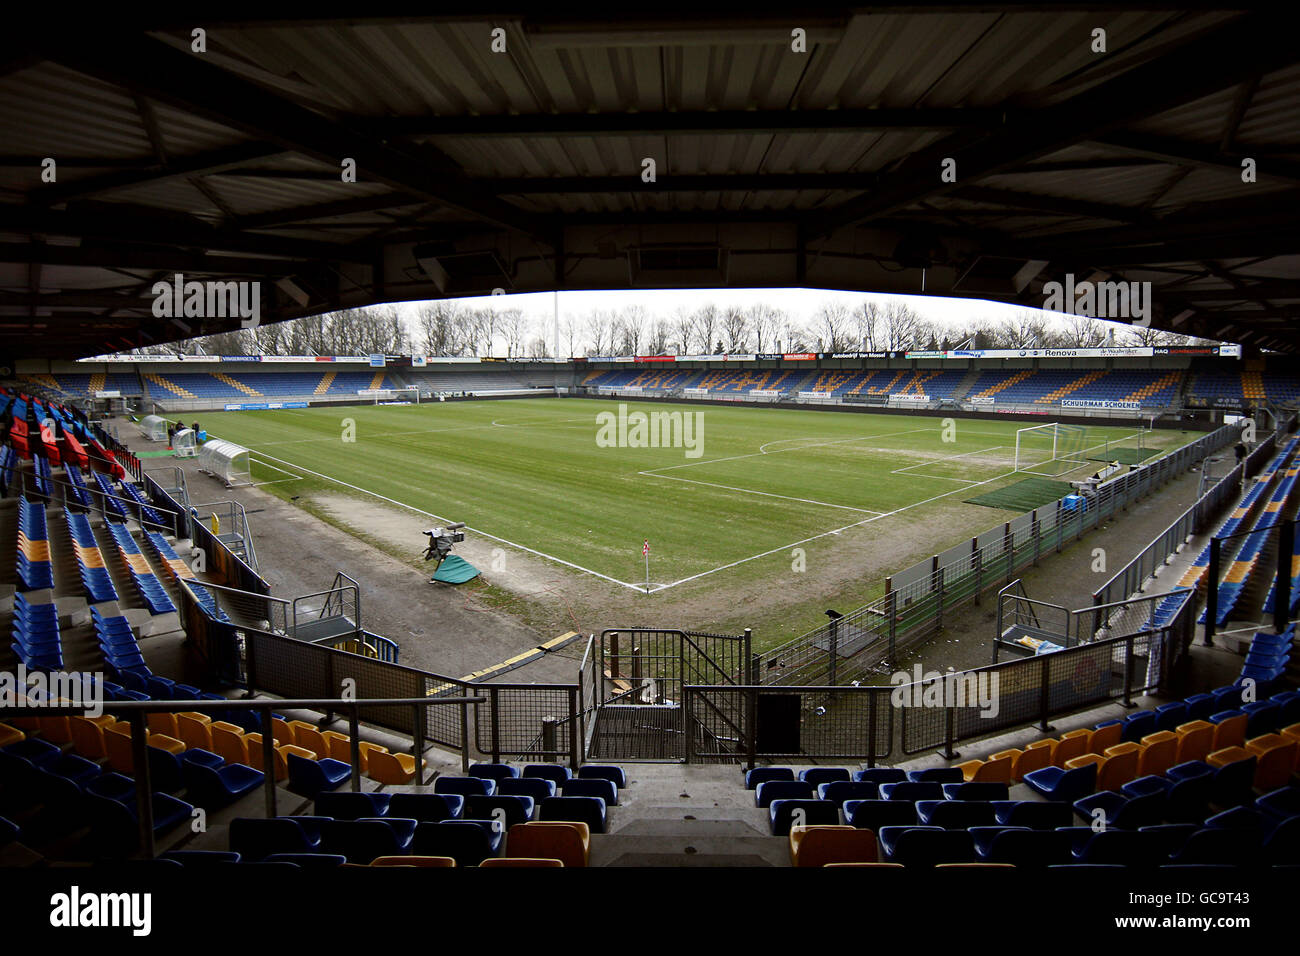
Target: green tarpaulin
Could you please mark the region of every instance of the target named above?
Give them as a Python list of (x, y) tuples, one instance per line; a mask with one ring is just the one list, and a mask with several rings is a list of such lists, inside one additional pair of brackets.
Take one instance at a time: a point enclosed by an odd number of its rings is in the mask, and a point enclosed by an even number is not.
[(464, 583), (481, 574), (478, 569), (460, 557), (453, 554), (445, 558), (432, 577), (431, 581), (453, 584)]

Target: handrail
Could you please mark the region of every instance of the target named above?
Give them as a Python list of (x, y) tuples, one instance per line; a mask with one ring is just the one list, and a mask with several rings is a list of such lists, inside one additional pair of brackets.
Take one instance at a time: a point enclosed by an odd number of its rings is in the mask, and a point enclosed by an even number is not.
[[(352, 790), (359, 793), (361, 786), (360, 746), (359, 729), (361, 708), (410, 705), (418, 714), (421, 707), (455, 705), (459, 707), (463, 739), (461, 754), (463, 771), (468, 771), (468, 707), (487, 700), (480, 696), (456, 697), (380, 698), (363, 700), (335, 698), (293, 699), (102, 701), (96, 705), (104, 713), (125, 713), (131, 726), (132, 756), (141, 857), (155, 857), (151, 768), (149, 763), (146, 718), (149, 713), (188, 711), (197, 712), (243, 710), (259, 712), (262, 720), (263, 776), (266, 817), (277, 816), (277, 797), (275, 775), (275, 740), (269, 730), (273, 711), (280, 709), (305, 709), (348, 714)], [(30, 704), (23, 705), (0, 705), (0, 716), (81, 716), (87, 707), (68, 703)], [(422, 781), (422, 755), (424, 748), (417, 717), (412, 745), (418, 780)]]

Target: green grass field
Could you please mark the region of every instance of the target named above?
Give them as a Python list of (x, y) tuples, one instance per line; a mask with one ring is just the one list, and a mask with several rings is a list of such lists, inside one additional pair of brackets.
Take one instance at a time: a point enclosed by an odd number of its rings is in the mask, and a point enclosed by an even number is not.
[[(616, 400), (523, 399), (518, 400), (204, 414), (207, 433), (251, 448), (253, 479), (283, 497), (324, 493), (371, 493), (451, 521), (466, 521), (472, 530), (570, 564), (576, 571), (644, 590), (643, 539), (651, 541), (651, 589), (660, 592), (721, 571), (741, 569), (751, 584), (762, 573), (760, 557), (850, 531), (869, 539), (873, 523), (904, 515), (918, 523), (933, 521), (938, 510), (1024, 478), (1013, 473), (1015, 432), (1027, 423), (781, 409), (629, 403), (628, 412), (665, 412), (700, 416), (698, 457), (685, 447), (602, 447), (598, 414), (619, 412)], [(1089, 447), (1111, 441), (1135, 446), (1138, 426), (1088, 428)], [(1165, 451), (1195, 437), (1179, 432), (1148, 432), (1145, 445)], [(988, 527), (1007, 519), (1009, 512), (983, 508)], [(417, 531), (436, 522), (413, 518), (412, 550), (423, 540)], [(1089, 473), (1082, 468), (1060, 480)]]

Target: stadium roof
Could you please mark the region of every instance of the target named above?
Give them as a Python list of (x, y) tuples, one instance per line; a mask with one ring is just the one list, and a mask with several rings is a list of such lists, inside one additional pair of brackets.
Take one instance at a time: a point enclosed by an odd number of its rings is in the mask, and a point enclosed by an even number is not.
[[(239, 318), (155, 317), (153, 284), (173, 278), (260, 281), (265, 322), (379, 302), (546, 289), (796, 286), (989, 298), (1041, 308), (1045, 281), (1105, 279), (1153, 283), (1157, 328), (1287, 351), (1300, 351), (1297, 317), (1300, 229), (1300, 49), (1287, 25), (1258, 13), (1141, 1), (1137, 3), (957, 3), (846, 7), (804, 3), (778, 17), (700, 4), (654, 3), (627, 19), (606, 10), (520, 2), (489, 15), (476, 4), (415, 5), (409, 15), (292, 20), (272, 4), (225, 3), (218, 18), (132, 13), (49, 21), (9, 12), (0, 45), (0, 354), (74, 358), (239, 327)], [(205, 51), (194, 52), (193, 27), (204, 28)], [(356, 182), (343, 181), (344, 161), (356, 161)], [(806, 30), (806, 53), (795, 50), (794, 29)], [(1105, 30), (1106, 53), (1094, 52), (1096, 29)], [(944, 159), (955, 160), (955, 180), (941, 176)]]

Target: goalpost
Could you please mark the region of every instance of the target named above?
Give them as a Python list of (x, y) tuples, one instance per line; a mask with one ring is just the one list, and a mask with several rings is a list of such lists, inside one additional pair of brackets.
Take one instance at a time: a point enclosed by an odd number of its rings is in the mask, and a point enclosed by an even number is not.
[[(1131, 433), (1091, 442), (1088, 426), (1051, 423), (1017, 429), (1015, 452), (1015, 471), (1055, 478), (1082, 467), (1096, 470), (1097, 463), (1118, 460), (1127, 465), (1140, 463), (1146, 456), (1148, 429), (1140, 427)], [(1137, 456), (1131, 455), (1136, 446)]]
[(358, 391), (358, 397), (373, 398), (373, 404), (390, 403), (403, 403), (420, 404), (420, 390), (415, 387), (400, 387), (385, 389), (367, 389)]
[(1051, 477), (1056, 477), (1088, 464), (1086, 459), (1088, 426), (1050, 423), (1018, 429), (1016, 433), (1015, 460), (1015, 471)]

